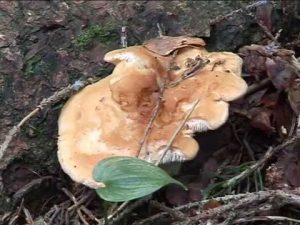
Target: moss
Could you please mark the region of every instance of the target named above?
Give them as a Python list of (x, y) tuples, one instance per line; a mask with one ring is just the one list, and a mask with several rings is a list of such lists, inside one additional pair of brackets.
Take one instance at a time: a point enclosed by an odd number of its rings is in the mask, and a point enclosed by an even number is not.
[(53, 71), (55, 71), (58, 65), (57, 58), (57, 54), (54, 52), (48, 52), (43, 55), (44, 56), (36, 55), (34, 56), (28, 60), (26, 62), (24, 69), (23, 68), (24, 72), (25, 78), (29, 78), (35, 75), (49, 75), (53, 73)]
[(26, 78), (28, 78), (32, 77), (35, 73), (35, 72), (43, 63), (40, 56), (35, 56), (33, 57), (29, 60), (26, 62), (24, 70), (24, 74)]
[(113, 69), (113, 66), (109, 65), (110, 66), (104, 66), (103, 68), (103, 66), (96, 69), (96, 71), (94, 73), (96, 77), (104, 77), (112, 73)]
[(100, 26), (102, 25), (92, 25), (90, 26), (76, 38), (74, 42), (75, 46), (79, 48), (84, 49), (88, 47), (95, 41), (97, 41), (105, 44), (109, 44), (112, 42), (117, 40), (119, 35), (117, 30), (115, 26), (111, 24)]
[(0, 18), (3, 17), (7, 16), (6, 15), (6, 13), (2, 11), (0, 11)]

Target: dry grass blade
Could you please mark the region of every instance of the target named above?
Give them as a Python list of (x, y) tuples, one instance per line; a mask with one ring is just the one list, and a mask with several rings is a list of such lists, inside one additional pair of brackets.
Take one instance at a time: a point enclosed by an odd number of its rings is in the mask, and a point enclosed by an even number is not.
[(28, 209), (24, 207), (23, 208), (23, 213), (24, 211), (26, 221), (28, 225), (35, 225), (35, 224), (31, 215)]

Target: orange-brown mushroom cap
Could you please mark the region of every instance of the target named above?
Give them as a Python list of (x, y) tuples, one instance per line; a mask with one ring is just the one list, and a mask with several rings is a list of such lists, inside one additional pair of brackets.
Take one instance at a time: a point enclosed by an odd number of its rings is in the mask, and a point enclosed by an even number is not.
[[(135, 156), (139, 154), (140, 143), (158, 100), (158, 95), (163, 79), (169, 82), (179, 79), (183, 73), (193, 65), (188, 65), (189, 60), (194, 60), (198, 57), (208, 59), (207, 63), (193, 71), (192, 77), (183, 80), (174, 86), (167, 86), (163, 94), (161, 106), (150, 133), (145, 146), (147, 153), (141, 154), (143, 158), (152, 162), (160, 158), (161, 154), (184, 117), (196, 100), (201, 99), (188, 120), (184, 129), (177, 135), (175, 140), (162, 162), (179, 161), (193, 159), (200, 148), (191, 133), (204, 131), (210, 129), (216, 129), (226, 121), (228, 117), (229, 102), (245, 94), (247, 86), (244, 80), (240, 77), (242, 61), (238, 56), (232, 53), (209, 53), (203, 48), (204, 44), (203, 40), (187, 39), (186, 42), (179, 43), (177, 55), (173, 56), (165, 54), (174, 51), (176, 44), (170, 44), (164, 48), (157, 42), (159, 46), (153, 45), (154, 41), (144, 46), (136, 46), (110, 52), (105, 55), (105, 60), (114, 63), (116, 66), (112, 74), (96, 83), (88, 86), (71, 98), (62, 110), (58, 123), (59, 127), (58, 157), (63, 170), (74, 180), (93, 188), (101, 187), (101, 183), (95, 182), (92, 177), (92, 171), (98, 162), (111, 156)], [(177, 70), (170, 71), (170, 60), (174, 60)], [(177, 42), (181, 39), (173, 39)]]

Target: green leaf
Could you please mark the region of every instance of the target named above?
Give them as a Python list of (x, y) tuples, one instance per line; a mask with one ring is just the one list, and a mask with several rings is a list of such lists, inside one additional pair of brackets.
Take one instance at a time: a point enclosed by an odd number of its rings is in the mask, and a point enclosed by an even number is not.
[(105, 188), (100, 188), (96, 190), (97, 194), (102, 198), (107, 201), (114, 202), (118, 202), (127, 201), (145, 196), (150, 194), (154, 192), (167, 184), (174, 183), (179, 185), (186, 189), (186, 188), (183, 184), (169, 176), (166, 172), (153, 164), (150, 163), (143, 160), (132, 157), (113, 157), (105, 159), (99, 162), (94, 169), (93, 173), (93, 177), (97, 182), (101, 182), (105, 184)]

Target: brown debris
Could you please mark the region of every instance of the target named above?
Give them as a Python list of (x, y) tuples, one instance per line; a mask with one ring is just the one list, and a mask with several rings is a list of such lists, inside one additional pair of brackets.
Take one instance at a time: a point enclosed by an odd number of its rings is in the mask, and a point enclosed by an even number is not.
[(170, 54), (175, 50), (189, 46), (200, 47), (204, 47), (205, 43), (202, 39), (185, 36), (172, 37), (168, 36), (163, 36), (144, 42), (143, 46), (149, 50), (160, 55), (165, 56)]

